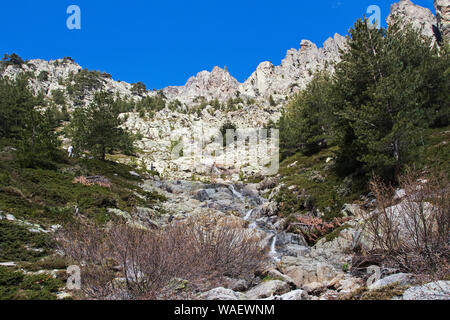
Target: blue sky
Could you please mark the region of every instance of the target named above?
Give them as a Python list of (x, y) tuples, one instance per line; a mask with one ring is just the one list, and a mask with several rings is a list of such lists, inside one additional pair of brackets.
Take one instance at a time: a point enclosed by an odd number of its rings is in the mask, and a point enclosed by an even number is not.
[[(130, 0), (126, 1), (104, 0), (19, 0), (15, 1), (3, 1), (0, 8), (0, 25), (2, 32), (0, 43), (0, 53), (17, 53), (25, 59), (52, 59), (70, 56), (83, 67), (110, 73), (114, 79), (132, 82), (143, 81), (149, 89), (160, 88), (170, 85), (183, 85), (189, 77), (202, 70), (212, 70), (213, 66), (226, 66), (232, 75), (242, 82), (254, 71), (259, 63), (268, 60), (278, 65), (290, 48), (298, 49), (301, 39), (308, 39), (321, 46), (324, 41), (336, 32), (344, 35), (358, 17), (362, 17), (370, 5), (378, 5), (381, 9), (383, 23), (388, 14), (390, 5), (396, 0), (318, 0), (314, 1), (288, 0), (190, 0), (178, 1)], [(66, 27), (67, 7), (74, 4), (81, 8), (81, 30), (70, 30)], [(434, 13), (433, 0), (415, 0), (414, 3), (428, 8)]]

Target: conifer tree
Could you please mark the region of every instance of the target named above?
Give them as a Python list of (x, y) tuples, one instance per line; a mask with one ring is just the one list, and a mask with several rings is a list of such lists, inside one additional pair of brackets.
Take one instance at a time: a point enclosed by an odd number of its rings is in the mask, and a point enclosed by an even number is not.
[(69, 129), (70, 135), (72, 136), (75, 152), (79, 154), (84, 151), (89, 151), (95, 157), (105, 161), (106, 154), (118, 151), (128, 154), (133, 153), (133, 136), (120, 126), (127, 120), (123, 117), (120, 117), (120, 103), (117, 103), (107, 92), (101, 92), (96, 94), (94, 100), (88, 107), (75, 110)]

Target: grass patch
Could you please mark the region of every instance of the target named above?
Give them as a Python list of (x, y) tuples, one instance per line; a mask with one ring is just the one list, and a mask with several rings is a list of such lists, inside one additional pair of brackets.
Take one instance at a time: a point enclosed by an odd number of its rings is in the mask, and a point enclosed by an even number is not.
[(336, 217), (340, 217), (343, 204), (350, 203), (359, 198), (360, 195), (368, 190), (364, 179), (356, 177), (343, 179), (334, 172), (332, 160), (327, 163), (327, 158), (332, 158), (338, 150), (337, 147), (331, 147), (311, 156), (306, 156), (299, 153), (284, 160), (280, 166), (281, 181), (284, 185), (276, 199), (280, 204), (281, 215), (288, 217), (292, 214), (318, 210), (325, 214), (324, 219), (329, 221)]
[[(136, 206), (151, 206), (160, 201), (166, 201), (165, 197), (153, 192), (147, 192), (138, 186), (143, 180), (129, 172), (135, 170), (129, 166), (113, 162), (90, 159), (83, 159), (79, 160), (71, 160), (71, 164), (59, 164), (58, 170), (53, 170), (22, 168), (18, 167), (13, 160), (0, 163), (0, 180), (3, 185), (0, 189), (0, 210), (12, 214), (18, 218), (45, 224), (63, 224), (69, 222), (73, 219), (74, 207), (78, 206), (82, 214), (95, 221), (102, 224), (111, 219), (105, 208), (115, 208), (125, 211), (130, 211)], [(73, 183), (73, 179), (81, 175), (88, 176), (102, 175), (106, 177), (112, 183), (110, 188), (94, 185), (89, 186)]]

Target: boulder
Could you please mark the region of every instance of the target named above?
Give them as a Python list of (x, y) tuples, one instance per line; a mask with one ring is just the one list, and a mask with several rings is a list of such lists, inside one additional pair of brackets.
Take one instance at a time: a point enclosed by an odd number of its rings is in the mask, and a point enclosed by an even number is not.
[(405, 300), (450, 300), (450, 281), (438, 281), (436, 282), (428, 283), (424, 285), (420, 286), (411, 287), (404, 292), (402, 299)]
[(242, 297), (239, 294), (230, 289), (227, 289), (222, 287), (218, 287), (202, 294), (200, 298), (204, 300), (238, 300)]
[(261, 215), (269, 216), (273, 216), (277, 214), (278, 210), (278, 204), (275, 202), (268, 202), (264, 203), (260, 210)]
[(226, 278), (226, 283), (225, 287), (228, 289), (232, 289), (230, 290), (241, 292), (247, 290), (249, 287), (249, 282), (243, 279), (240, 279)]
[(203, 189), (202, 189), (198, 191), (197, 192), (194, 197), (194, 199), (199, 200), (197, 201), (203, 202), (210, 199), (210, 194), (207, 190)]
[(340, 280), (337, 289), (340, 293), (349, 293), (354, 291), (364, 286), (363, 280), (359, 278), (354, 278), (353, 277), (349, 278)]
[(326, 285), (320, 282), (313, 282), (311, 283), (310, 283), (303, 285), (302, 289), (306, 291), (309, 294), (317, 295), (325, 291), (326, 289)]
[(304, 290), (298, 289), (287, 293), (280, 296), (279, 295), (279, 300), (287, 300), (291, 301), (296, 300), (307, 300), (308, 298), (308, 293)]
[(296, 287), (295, 281), (291, 278), (288, 276), (283, 274), (277, 270), (275, 269), (270, 269), (268, 270), (261, 275), (264, 277), (270, 277), (270, 278), (279, 280), (283, 281), (287, 283), (293, 288), (295, 289)]
[(368, 287), (371, 290), (378, 289), (392, 284), (397, 283), (400, 285), (407, 285), (412, 283), (414, 279), (413, 275), (408, 273), (400, 273), (396, 274), (390, 275), (382, 279), (380, 279), (376, 281)]
[(293, 279), (298, 288), (302, 288), (306, 284), (317, 282), (323, 283), (331, 280), (336, 277), (339, 273), (334, 267), (326, 263), (322, 263), (316, 260), (310, 258), (304, 257), (282, 257), (281, 262), (282, 269), (283, 273)]
[(269, 281), (265, 281), (248, 291), (246, 295), (250, 300), (254, 300), (267, 298), (276, 295), (281, 295), (286, 293), (290, 291), (290, 286), (286, 282), (278, 280), (273, 280)]

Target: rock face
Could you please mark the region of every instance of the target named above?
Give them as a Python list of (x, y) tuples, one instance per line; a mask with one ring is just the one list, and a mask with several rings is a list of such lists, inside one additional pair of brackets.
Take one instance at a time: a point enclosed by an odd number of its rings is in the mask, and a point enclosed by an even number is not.
[(438, 281), (419, 286), (410, 288), (404, 292), (403, 296), (403, 300), (450, 300), (450, 281)]
[(193, 102), (198, 97), (203, 97), (209, 101), (215, 99), (223, 100), (236, 97), (239, 85), (238, 81), (233, 77), (232, 77), (226, 69), (222, 69), (215, 66), (211, 72), (205, 71), (200, 71), (197, 75), (190, 78), (184, 86), (180, 87), (170, 87), (163, 89), (164, 94), (168, 97), (173, 99), (177, 99), (183, 102)]
[[(40, 59), (31, 60), (24, 64), (20, 67), (11, 65), (7, 66), (2, 72), (0, 67), (0, 76), (12, 78), (16, 78), (19, 73), (28, 73), (34, 75), (30, 80), (30, 87), (36, 94), (41, 92), (51, 98), (53, 90), (63, 90), (67, 99), (67, 81), (70, 77), (79, 73), (83, 68), (69, 58), (60, 59), (47, 61)], [(84, 103), (88, 103), (92, 101), (95, 91), (100, 90), (109, 91), (122, 97), (126, 97), (134, 99), (141, 99), (142, 97), (132, 92), (132, 85), (128, 83), (114, 80), (108, 74), (98, 72), (98, 80), (101, 86), (96, 90), (89, 90), (84, 98)], [(152, 96), (156, 94), (156, 92), (147, 91), (143, 96), (147, 95)], [(74, 105), (73, 101), (69, 101), (68, 108), (72, 109)]]
[(252, 97), (283, 96), (289, 95), (301, 89), (305, 88), (312, 78), (313, 73), (319, 70), (331, 70), (333, 63), (339, 61), (340, 57), (339, 49), (345, 49), (346, 38), (336, 33), (333, 38), (329, 38), (320, 49), (313, 43), (307, 40), (302, 40), (300, 46), (300, 50), (292, 49), (288, 50), (285, 58), (282, 62), (280, 66), (274, 66), (270, 61), (263, 62), (258, 66), (256, 71), (240, 86), (240, 91), (242, 95)]
[(391, 11), (387, 19), (389, 25), (393, 23), (396, 18), (401, 18), (406, 23), (411, 23), (413, 27), (418, 30), (422, 30), (422, 33), (428, 37), (435, 38), (436, 34), (436, 18), (429, 9), (416, 5), (409, 0), (400, 0), (399, 2), (391, 5)]
[(445, 41), (450, 41), (450, 0), (434, 0), (434, 5), (436, 12), (437, 24), (439, 29), (442, 36)]

